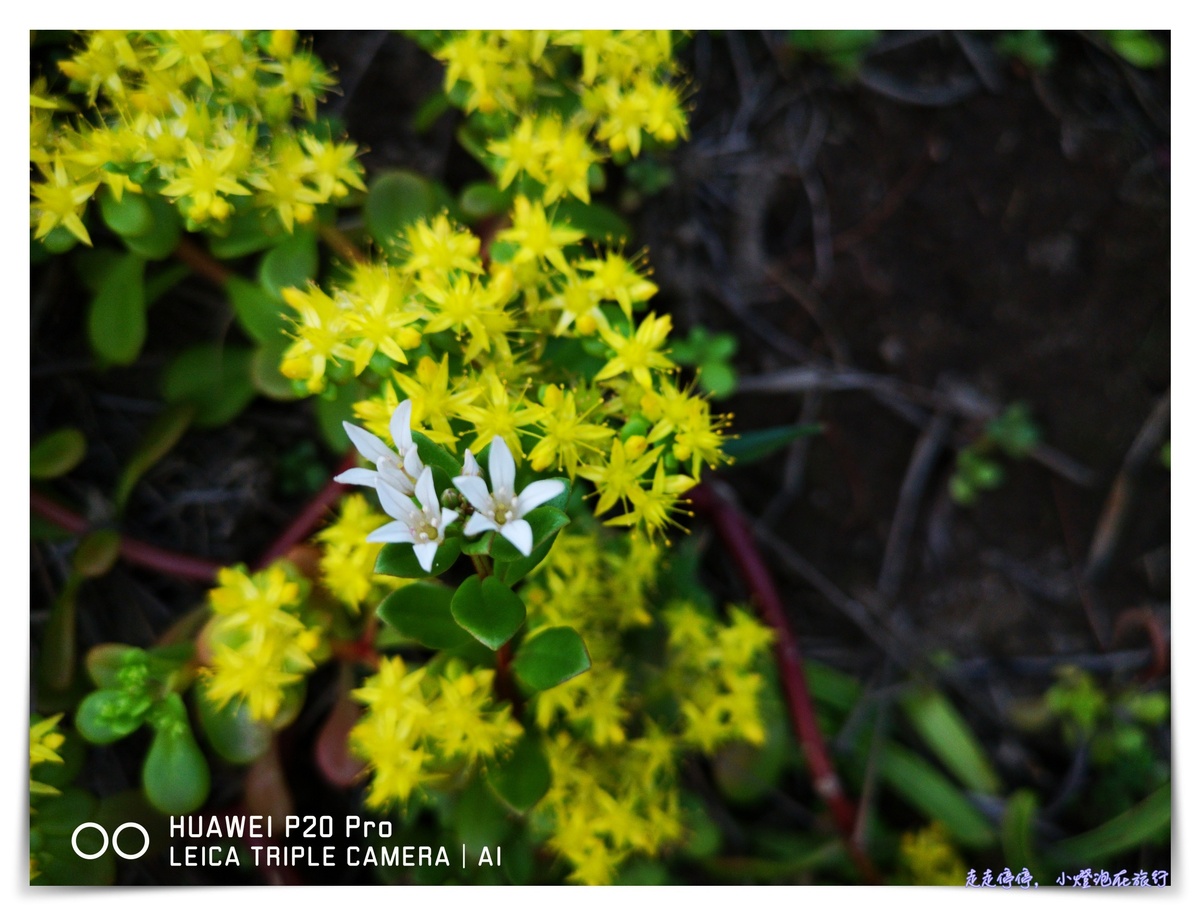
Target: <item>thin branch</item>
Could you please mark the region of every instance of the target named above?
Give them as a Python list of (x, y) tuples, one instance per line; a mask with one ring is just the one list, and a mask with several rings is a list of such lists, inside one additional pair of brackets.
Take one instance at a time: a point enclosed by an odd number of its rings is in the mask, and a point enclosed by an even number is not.
[[(215, 580), (220, 564), (196, 557), (163, 549), (129, 537), (121, 537), (118, 552), (127, 562), (180, 578), (210, 583)], [(85, 518), (36, 491), (31, 491), (31, 509), (35, 513), (72, 534), (81, 535), (87, 532), (91, 526)]]
[(212, 255), (187, 236), (181, 238), (174, 252), (174, 256), (195, 273), (214, 285), (223, 289), (234, 273)]
[(708, 516), (726, 548), (733, 558), (764, 620), (776, 633), (776, 657), (795, 732), (804, 751), (816, 793), (828, 804), (848, 850), (866, 880), (877, 883), (880, 879), (875, 867), (854, 839), (857, 814), (855, 805), (847, 796), (833, 766), (817, 721), (815, 710), (805, 679), (803, 658), (798, 643), (791, 630), (783, 604), (748, 524), (738, 511), (708, 484), (701, 484), (692, 491), (691, 498), (696, 509)]
[[(299, 512), (288, 526), (264, 552), (258, 561), (257, 567), (261, 568), (286, 555), (315, 529), (341, 497), (348, 487), (331, 479)], [(354, 467), (357, 462), (357, 452), (352, 449), (346, 454), (338, 468), (335, 475)]]

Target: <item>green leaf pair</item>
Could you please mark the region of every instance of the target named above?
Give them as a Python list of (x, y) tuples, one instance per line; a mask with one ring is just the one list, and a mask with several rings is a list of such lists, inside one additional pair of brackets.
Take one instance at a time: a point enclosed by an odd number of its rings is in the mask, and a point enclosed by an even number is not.
[[(469, 643), (471, 637), (493, 650), (498, 650), (516, 635), (525, 621), (526, 611), (520, 597), (494, 575), (483, 578), (472, 576), (455, 590), (436, 582), (416, 582), (393, 593), (380, 604), (376, 614), (403, 635), (435, 650), (455, 650)], [(519, 681), (530, 692), (548, 689), (590, 669), (590, 659), (580, 635), (569, 627), (557, 627), (541, 631), (521, 644), (514, 656), (513, 669)]]

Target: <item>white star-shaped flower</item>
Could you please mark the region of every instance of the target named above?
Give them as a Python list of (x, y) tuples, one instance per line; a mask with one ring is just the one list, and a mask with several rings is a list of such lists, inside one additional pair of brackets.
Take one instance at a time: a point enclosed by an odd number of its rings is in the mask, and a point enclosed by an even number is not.
[(441, 507), (433, 484), (432, 469), (425, 466), (415, 484), (415, 495), (420, 505), (407, 495), (396, 490), (385, 480), (381, 479), (377, 491), (384, 510), (395, 519), (372, 532), (366, 538), (368, 542), (410, 543), (421, 567), (430, 573), (439, 546), (444, 540), (446, 527), (458, 517), (458, 512)]
[(390, 421), (390, 430), (399, 452), (394, 452), (379, 438), (363, 428), (343, 421), (343, 426), (355, 447), (363, 456), (376, 465), (376, 471), (365, 468), (353, 468), (335, 477), (335, 481), (343, 484), (370, 486), (382, 490), (381, 482), (385, 482), (405, 495), (412, 495), (415, 490), (415, 485), (424, 468), (413, 440), (410, 425), (412, 406), (411, 400), (405, 400), (394, 412)]
[(557, 496), (564, 490), (564, 484), (557, 480), (541, 480), (533, 482), (519, 494), (515, 491), (515, 461), (503, 438), (497, 435), (492, 441), (489, 462), (491, 493), (481, 476), (468, 473), (454, 478), (454, 483), (475, 510), (464, 526), (464, 535), (471, 536), (490, 530), (498, 532), (524, 555), (529, 557), (533, 546), (532, 529), (524, 517), (531, 510)]

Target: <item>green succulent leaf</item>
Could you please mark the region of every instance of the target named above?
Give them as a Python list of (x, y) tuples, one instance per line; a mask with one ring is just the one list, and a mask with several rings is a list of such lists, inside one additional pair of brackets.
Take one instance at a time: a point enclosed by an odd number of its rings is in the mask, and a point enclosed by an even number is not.
[(507, 759), (488, 768), (486, 776), (487, 782), (495, 794), (516, 813), (524, 815), (546, 794), (551, 784), (551, 771), (539, 738), (535, 733), (526, 732)]
[(368, 230), (377, 243), (384, 247), (396, 244), (402, 237), (404, 229), (418, 219), (435, 215), (437, 211), (437, 196), (433, 185), (423, 177), (413, 172), (400, 170), (382, 174), (371, 183), (364, 209), (364, 215)]
[(145, 259), (131, 253), (122, 256), (108, 269), (90, 305), (88, 324), (89, 341), (94, 352), (106, 364), (129, 365), (138, 357), (144, 343), (146, 334)]
[(84, 739), (94, 744), (108, 744), (123, 738), (137, 730), (145, 721), (151, 703), (143, 697), (132, 696), (123, 690), (103, 689), (92, 692), (84, 698), (75, 714), (75, 726)]
[(239, 701), (230, 701), (221, 706), (211, 700), (201, 684), (194, 689), (195, 703), (201, 728), (211, 746), (225, 760), (238, 765), (248, 764), (263, 755), (269, 748), (274, 732), (268, 723), (255, 720), (250, 716), (247, 704)]
[(184, 351), (171, 362), (163, 376), (162, 391), (164, 399), (171, 404), (192, 406), (195, 410), (194, 421), (197, 426), (208, 428), (221, 426), (235, 418), (254, 399), (255, 391), (250, 374), (253, 351), (246, 347), (224, 346), (217, 344), (202, 344)]
[[(182, 721), (175, 720), (156, 729), (143, 765), (143, 785), (148, 799), (155, 808), (167, 815), (183, 815), (199, 809), (207, 798), (210, 785), (210, 774), (207, 762), (195, 739), (185, 715)], [(176, 693), (167, 698), (181, 701)]]
[(525, 641), (516, 652), (512, 667), (519, 681), (530, 691), (539, 691), (549, 689), (585, 672), (590, 668), (591, 662), (583, 640), (572, 627), (555, 627), (543, 630)]
[(413, 583), (394, 592), (381, 602), (376, 612), (380, 619), (403, 635), (433, 650), (454, 649), (468, 642), (472, 636), (458, 625), (451, 611), (451, 602), (455, 591), (440, 582), (423, 581)]
[(294, 234), (285, 237), (265, 254), (260, 264), (259, 275), (260, 284), (269, 294), (281, 299), (283, 289), (290, 287), (304, 288), (316, 275), (318, 267), (318, 245), (315, 231), (307, 229), (297, 229)]
[(87, 442), (82, 432), (75, 427), (66, 427), (47, 434), (32, 445), (30, 459), (30, 474), (33, 479), (44, 480), (53, 479), (67, 474), (84, 459), (87, 449)]
[(524, 622), (526, 614), (524, 603), (510, 588), (494, 576), (483, 578), (473, 575), (464, 581), (455, 592), (451, 605), (451, 611), (456, 623), (489, 648), (497, 650), (512, 638)]

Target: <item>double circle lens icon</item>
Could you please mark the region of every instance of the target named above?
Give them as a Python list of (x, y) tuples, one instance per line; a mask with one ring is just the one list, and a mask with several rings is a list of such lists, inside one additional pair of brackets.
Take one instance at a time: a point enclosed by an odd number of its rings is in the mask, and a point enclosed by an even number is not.
[[(71, 845), (76, 854), (81, 858), (88, 860), (98, 858), (106, 852), (110, 842), (110, 838), (105, 828), (96, 822), (89, 821), (82, 823), (76, 827), (71, 836)], [(111, 837), (111, 842), (113, 849), (118, 856), (128, 860), (134, 860), (140, 858), (147, 852), (150, 842), (148, 831), (140, 824), (133, 822), (127, 822), (120, 825), (113, 833)], [(98, 831), (104, 840), (98, 852), (86, 853), (80, 850), (77, 840), (80, 833), (90, 827)], [(123, 831), (132, 828), (141, 833), (143, 840), (143, 846), (135, 853), (128, 853), (122, 850), (117, 840)]]

